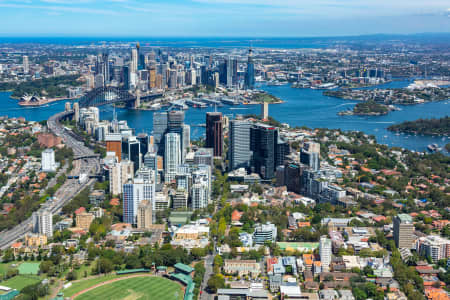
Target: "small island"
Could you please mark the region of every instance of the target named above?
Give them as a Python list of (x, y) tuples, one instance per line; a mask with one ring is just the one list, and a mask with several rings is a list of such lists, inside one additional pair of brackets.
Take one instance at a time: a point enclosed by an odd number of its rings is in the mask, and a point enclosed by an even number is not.
[(435, 118), (431, 119), (420, 119), (413, 121), (408, 121), (398, 124), (389, 126), (387, 129), (391, 131), (398, 132), (410, 133), (414, 134), (433, 135), (442, 135), (446, 136), (450, 135), (450, 117), (447, 116), (442, 118), (436, 119)]
[(386, 115), (391, 109), (389, 106), (382, 104), (376, 102), (372, 100), (368, 101), (364, 102), (358, 103), (354, 106), (353, 110), (348, 110), (339, 112), (338, 115), (350, 115), (371, 116), (375, 116)]

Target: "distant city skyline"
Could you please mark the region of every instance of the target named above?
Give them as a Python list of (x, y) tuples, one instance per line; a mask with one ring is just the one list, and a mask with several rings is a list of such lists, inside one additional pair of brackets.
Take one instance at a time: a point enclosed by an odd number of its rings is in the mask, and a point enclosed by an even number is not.
[(180, 0), (167, 1), (157, 0), (152, 1), (130, 0), (2, 0), (0, 4), (0, 36), (84, 36), (88, 37), (99, 36), (109, 36), (200, 37), (297, 37), (359, 35), (383, 33), (390, 34), (405, 34), (429, 32), (450, 32), (450, 6), (448, 1), (440, 0), (421, 1), (417, 0), (408, 1), (404, 0), (391, 1), (387, 0), (369, 1), (344, 0), (340, 1), (324, 0), (307, 1), (301, 0)]

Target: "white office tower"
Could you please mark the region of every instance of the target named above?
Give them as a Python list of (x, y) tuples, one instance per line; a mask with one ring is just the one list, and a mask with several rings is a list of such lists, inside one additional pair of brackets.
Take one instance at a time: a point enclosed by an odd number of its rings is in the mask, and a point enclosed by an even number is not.
[(48, 237), (52, 237), (53, 233), (52, 214), (49, 210), (45, 209), (43, 209), (33, 213), (32, 217), (33, 227), (32, 231), (35, 233), (46, 235)]
[(144, 167), (139, 168), (137, 172), (135, 177), (138, 178), (142, 179), (145, 181), (151, 181), (155, 182), (156, 180), (156, 172), (152, 169), (148, 168), (144, 166)]
[(233, 81), (232, 83), (233, 77), (233, 68), (231, 56), (230, 58), (229, 56), (226, 62), (226, 86), (228, 87), (232, 87)]
[(329, 267), (331, 262), (332, 250), (332, 244), (330, 239), (329, 239), (325, 236), (321, 236), (319, 246), (319, 251), (322, 269), (322, 272), (329, 272)]
[(199, 180), (203, 180), (207, 183), (208, 189), (208, 195), (210, 195), (212, 190), (212, 175), (211, 166), (209, 165), (205, 165), (201, 164), (195, 167), (197, 168), (192, 172), (192, 181), (194, 182), (198, 182)]
[(155, 195), (155, 202), (154, 200), (155, 206), (155, 210), (160, 211), (162, 211), (168, 208), (169, 208), (170, 202), (170, 198), (165, 193), (161, 192), (157, 192)]
[(133, 48), (131, 51), (131, 70), (129, 70), (133, 73), (136, 73), (138, 68), (138, 53), (137, 49)]
[(126, 160), (122, 160), (119, 164), (117, 161), (111, 168), (109, 173), (110, 189), (110, 193), (113, 195), (118, 195), (122, 194), (123, 190), (122, 189), (124, 184), (134, 177), (134, 165), (132, 161)]
[(130, 72), (129, 77), (129, 85), (130, 89), (135, 89), (137, 87), (138, 79), (137, 73), (133, 72)]
[(23, 58), (23, 70), (25, 74), (28, 74), (29, 72), (29, 60), (28, 56), (24, 55)]
[(186, 164), (182, 164), (177, 167), (176, 181), (177, 189), (183, 189), (187, 191), (191, 190), (190, 189), (192, 179), (190, 166)]
[(130, 180), (129, 182), (123, 185), (123, 218), (125, 223), (137, 224), (137, 219), (138, 207), (142, 200), (146, 200), (154, 206), (155, 192), (155, 185), (154, 181), (151, 182), (142, 180), (141, 178), (136, 178), (132, 181)]
[(45, 172), (55, 172), (57, 168), (57, 165), (55, 161), (55, 153), (53, 149), (49, 148), (47, 149), (46, 149), (42, 152), (41, 157), (42, 171)]
[(176, 133), (167, 133), (165, 137), (165, 149), (164, 162), (165, 182), (169, 182), (175, 179), (177, 168), (181, 163), (181, 157), (180, 136)]
[(193, 183), (191, 191), (192, 207), (193, 210), (206, 208), (209, 202), (209, 196), (208, 183), (205, 178), (203, 178)]
[(148, 151), (144, 156), (144, 166), (150, 169), (157, 171), (157, 154), (156, 152)]
[(185, 160), (186, 154), (187, 153), (189, 148), (190, 148), (190, 126), (186, 124), (183, 124), (183, 151), (182, 162), (186, 161)]

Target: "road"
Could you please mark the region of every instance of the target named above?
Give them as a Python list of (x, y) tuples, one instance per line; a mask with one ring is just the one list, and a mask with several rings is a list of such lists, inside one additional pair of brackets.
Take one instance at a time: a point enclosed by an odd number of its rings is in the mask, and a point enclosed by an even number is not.
[[(73, 133), (66, 130), (63, 127), (59, 122), (64, 113), (59, 113), (49, 118), (47, 125), (50, 131), (62, 138), (65, 144), (73, 150), (75, 156), (82, 157), (86, 156), (89, 158), (86, 158), (74, 161), (74, 168), (73, 172), (77, 174), (84, 173), (94, 175), (100, 171), (100, 161), (98, 157), (95, 157), (95, 153), (76, 138)], [(45, 208), (49, 210), (54, 214), (57, 214), (66, 203), (67, 203), (82, 190), (86, 187), (94, 183), (96, 179), (90, 179), (85, 182), (80, 183), (77, 179), (67, 179), (65, 183), (55, 192), (54, 200), (49, 200), (42, 205), (41, 209)], [(0, 249), (6, 249), (14, 242), (24, 237), (32, 228), (32, 217), (29, 218), (8, 231), (1, 232)]]
[(207, 290), (207, 283), (209, 279), (213, 274), (213, 270), (214, 254), (211, 254), (205, 257), (205, 272), (203, 280), (200, 289), (201, 293), (200, 298), (200, 300), (210, 300), (214, 299), (215, 294), (209, 294)]

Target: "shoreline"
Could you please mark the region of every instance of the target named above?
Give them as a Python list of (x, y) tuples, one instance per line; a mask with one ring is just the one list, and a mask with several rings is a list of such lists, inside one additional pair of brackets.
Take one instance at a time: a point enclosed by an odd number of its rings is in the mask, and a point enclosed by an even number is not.
[(38, 107), (55, 102), (66, 100), (73, 100), (78, 98), (76, 98), (62, 97), (46, 99), (47, 100), (36, 102), (30, 103), (28, 102), (20, 101), (20, 98), (10, 96), (11, 99), (18, 101), (18, 105), (24, 107)]

